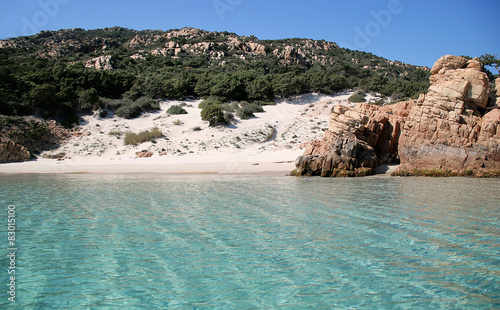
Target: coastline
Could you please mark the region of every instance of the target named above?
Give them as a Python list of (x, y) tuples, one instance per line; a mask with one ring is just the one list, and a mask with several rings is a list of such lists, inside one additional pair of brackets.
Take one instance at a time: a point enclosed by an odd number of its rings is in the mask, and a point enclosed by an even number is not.
[(0, 164), (0, 175), (11, 174), (118, 174), (140, 173), (149, 174), (287, 174), (295, 168), (295, 159), (301, 154), (296, 151), (282, 151), (280, 152), (269, 152), (258, 154), (247, 154), (247, 156), (240, 156), (243, 154), (223, 153), (216, 155), (194, 156), (160, 157), (156, 156), (151, 158), (90, 158), (82, 157), (62, 160), (50, 159), (37, 159), (25, 162), (9, 163)]
[[(350, 106), (348, 99), (351, 93), (347, 92), (334, 95), (306, 94), (279, 101), (275, 105), (263, 106), (265, 112), (255, 113), (255, 117), (245, 120), (236, 120), (232, 125), (223, 127), (210, 127), (208, 123), (201, 120), (199, 105), (202, 100), (170, 101), (160, 101), (160, 110), (146, 113), (135, 119), (128, 119), (112, 116), (101, 118), (98, 113), (81, 116), (80, 124), (75, 129), (71, 138), (65, 141), (58, 148), (41, 153), (39, 158), (31, 161), (0, 164), (0, 174), (60, 174), (83, 173), (106, 174), (135, 173), (186, 174), (288, 174), (295, 169), (295, 160), (304, 153), (302, 142), (319, 139), (328, 127), (331, 109), (338, 104)], [(127, 132), (137, 133), (155, 127), (162, 131), (163, 137), (135, 145), (124, 145), (124, 138)], [(172, 105), (187, 104), (184, 108), (189, 113), (180, 115), (170, 115), (166, 112)], [(139, 159), (138, 153), (150, 153), (151, 157)], [(62, 160), (44, 158), (48, 156), (56, 157), (63, 153)]]

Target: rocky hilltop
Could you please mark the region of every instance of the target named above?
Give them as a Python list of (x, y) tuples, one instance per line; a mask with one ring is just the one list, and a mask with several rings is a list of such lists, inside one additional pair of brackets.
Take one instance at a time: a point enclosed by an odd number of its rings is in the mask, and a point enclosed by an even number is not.
[[(261, 40), (253, 36), (241, 36), (227, 32), (213, 32), (189, 27), (165, 31), (159, 30), (139, 31), (118, 27), (92, 30), (74, 29), (41, 32), (37, 35), (0, 40), (0, 116), (13, 117), (0, 122), (0, 138), (25, 147), (34, 156), (38, 148), (32, 148), (15, 132), (15, 128), (24, 128), (23, 117), (33, 117), (44, 122), (54, 122), (69, 129), (78, 127), (86, 115), (100, 115), (104, 118), (133, 119), (161, 110), (160, 102), (193, 100), (204, 99), (198, 106), (203, 114), (198, 116), (213, 125), (229, 125), (252, 117), (277, 101), (307, 94), (335, 95), (350, 89), (359, 89), (369, 94), (377, 94), (378, 99), (387, 101), (415, 97), (428, 89), (429, 69), (389, 60), (369, 53), (341, 48), (336, 43), (319, 40), (295, 38), (276, 40)], [(18, 158), (6, 154), (4, 161), (23, 160), (28, 158), (21, 154)], [(2, 141), (2, 149), (14, 150), (11, 143)]]
[(336, 57), (351, 51), (342, 49), (335, 43), (322, 40), (305, 39), (261, 40), (254, 36), (240, 36), (236, 34), (227, 32), (215, 32), (189, 27), (165, 31), (157, 30), (149, 30), (139, 31), (118, 27), (93, 30), (86, 30), (78, 28), (55, 31), (43, 31), (36, 35), (28, 37), (22, 37), (0, 40), (0, 49), (10, 49), (17, 52), (22, 51), (32, 57), (50, 59), (54, 59), (81, 62), (87, 67), (102, 70), (111, 70), (115, 68), (115, 63), (123, 59), (117, 59), (117, 52), (130, 58), (135, 60), (140, 59), (144, 60), (149, 56), (155, 56), (181, 58), (187, 56), (205, 56), (212, 65), (224, 65), (234, 59), (246, 61), (254, 61), (268, 57), (276, 59), (282, 65), (309, 67), (316, 63), (324, 65), (333, 65), (347, 61), (353, 65), (387, 74), (389, 68), (398, 68), (389, 70), (391, 75), (408, 76), (416, 69), (429, 70), (425, 67), (413, 66), (402, 62), (387, 60), (369, 53), (347, 53), (346, 57)]
[(479, 61), (447, 55), (439, 59), (431, 69), (430, 86), (429, 92), (418, 99), (387, 106), (376, 106), (364, 103), (357, 104), (354, 108), (336, 106), (331, 114), (329, 130), (325, 134), (323, 139), (309, 143), (303, 155), (296, 160), (296, 175), (346, 176), (359, 176), (373, 174), (377, 166), (386, 163), (401, 163), (395, 175), (480, 175), (497, 174), (500, 169), (500, 113), (499, 104), (500, 82), (497, 78), (496, 91), (491, 91), (487, 75), (483, 71), (483, 67)]

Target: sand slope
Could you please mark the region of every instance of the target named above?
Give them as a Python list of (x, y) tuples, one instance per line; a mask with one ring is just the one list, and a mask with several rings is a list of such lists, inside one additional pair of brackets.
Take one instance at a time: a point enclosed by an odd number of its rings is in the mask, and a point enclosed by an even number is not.
[[(199, 104), (202, 100), (170, 101), (160, 102), (161, 110), (143, 114), (140, 118), (129, 120), (112, 116), (101, 119), (97, 113), (84, 116), (73, 137), (58, 148), (41, 155), (65, 153), (64, 160), (40, 159), (28, 162), (5, 164), (0, 165), (0, 173), (169, 173), (285, 173), (294, 169), (294, 161), (303, 151), (303, 143), (321, 138), (329, 125), (330, 110), (337, 104), (350, 105), (348, 99), (352, 92), (334, 95), (307, 94), (276, 102), (275, 106), (264, 106), (264, 113), (255, 113), (256, 117), (246, 120), (235, 119), (235, 123), (226, 127), (209, 127), (207, 122), (201, 120)], [(125, 132), (138, 132), (158, 127), (163, 132), (163, 137), (134, 146), (124, 145)], [(165, 112), (171, 105), (184, 103), (188, 105), (185, 108), (188, 114), (182, 115), (169, 115)], [(149, 158), (138, 158), (137, 153), (142, 151), (152, 152), (153, 156)]]

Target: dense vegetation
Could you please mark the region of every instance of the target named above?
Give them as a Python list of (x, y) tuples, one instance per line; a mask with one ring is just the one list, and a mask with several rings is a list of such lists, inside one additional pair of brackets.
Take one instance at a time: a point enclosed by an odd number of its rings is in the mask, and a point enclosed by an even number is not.
[[(276, 97), (283, 98), (308, 92), (331, 94), (342, 90), (355, 88), (377, 92), (394, 99), (413, 97), (427, 90), (429, 71), (400, 63), (392, 64), (386, 60), (368, 53), (338, 48), (328, 49), (311, 49), (307, 51), (328, 60), (323, 62), (309, 60), (299, 63), (285, 63), (272, 52), (293, 45), (300, 46), (305, 40), (295, 39), (272, 41), (260, 41), (253, 37), (238, 37), (234, 34), (201, 32), (199, 36), (175, 36), (167, 38), (162, 31), (136, 31), (120, 28), (111, 28), (99, 30), (87, 31), (80, 29), (44, 32), (34, 36), (12, 39), (13, 44), (0, 48), (0, 115), (33, 115), (55, 119), (68, 126), (77, 121), (77, 113), (101, 110), (104, 117), (108, 111), (115, 111), (116, 115), (127, 118), (138, 117), (143, 111), (159, 108), (156, 99), (166, 98), (183, 100), (188, 97), (206, 98), (204, 118), (215, 123), (227, 123), (235, 112), (241, 119), (250, 117), (264, 105), (272, 103)], [(181, 44), (195, 44), (201, 42), (212, 42), (211, 53), (222, 53), (222, 59), (213, 56), (207, 52), (197, 53), (182, 51), (176, 55), (158, 55), (146, 53), (140, 57), (129, 57), (143, 50), (163, 47), (169, 41)], [(245, 42), (257, 42), (265, 46), (266, 55), (256, 55), (229, 48), (229, 37), (236, 37)], [(111, 54), (113, 70), (99, 70), (83, 66), (89, 58)], [(127, 43), (138, 35), (150, 39), (133, 46)], [(57, 46), (55, 57), (51, 54), (54, 50), (53, 46)], [(237, 102), (231, 108), (230, 102)]]

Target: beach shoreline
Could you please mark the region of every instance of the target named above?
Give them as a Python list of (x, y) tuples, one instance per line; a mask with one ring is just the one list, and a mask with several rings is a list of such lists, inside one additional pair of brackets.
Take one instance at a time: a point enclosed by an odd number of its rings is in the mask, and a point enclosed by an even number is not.
[[(245, 120), (236, 119), (230, 126), (209, 127), (209, 123), (201, 120), (199, 105), (202, 100), (171, 101), (160, 101), (160, 110), (146, 113), (135, 119), (125, 119), (112, 115), (102, 118), (97, 112), (81, 116), (79, 125), (73, 129), (72, 136), (53, 150), (42, 152), (37, 159), (25, 162), (8, 163), (0, 164), (0, 174), (69, 174), (82, 173), (105, 174), (135, 173), (186, 174), (288, 174), (295, 169), (295, 160), (304, 153), (305, 142), (321, 139), (328, 128), (332, 108), (337, 105), (352, 106), (348, 99), (353, 92), (345, 92), (334, 95), (306, 94), (279, 101), (274, 105), (263, 106), (265, 112), (255, 113), (255, 117)], [(161, 137), (131, 145), (125, 144), (124, 139), (128, 133), (137, 133), (155, 128), (162, 132)], [(187, 114), (177, 115), (170, 115), (166, 112), (171, 106), (183, 104)]]
[(26, 162), (8, 163), (0, 164), (0, 174), (101, 174), (228, 174), (287, 174), (295, 168), (295, 160), (300, 153), (289, 151), (287, 152), (263, 153), (255, 155), (241, 156), (228, 153), (222, 153), (216, 156), (192, 156), (162, 157), (157, 156), (150, 158), (78, 158), (62, 160), (50, 159), (36, 159)]

